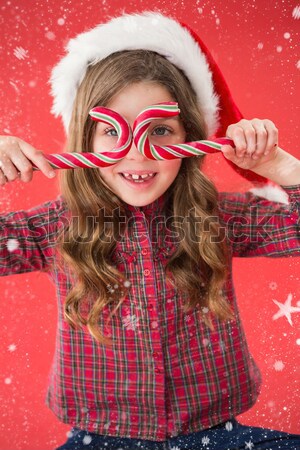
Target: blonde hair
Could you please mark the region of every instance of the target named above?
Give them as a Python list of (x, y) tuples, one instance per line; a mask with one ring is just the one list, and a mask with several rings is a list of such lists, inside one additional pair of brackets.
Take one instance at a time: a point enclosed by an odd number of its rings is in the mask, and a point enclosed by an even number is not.
[[(84, 325), (95, 339), (104, 344), (112, 344), (100, 331), (98, 322), (101, 312), (107, 304), (116, 305), (112, 314), (118, 309), (130, 287), (124, 287), (123, 292), (110, 292), (107, 287), (126, 282), (124, 274), (120, 273), (113, 264), (112, 257), (117, 243), (112, 237), (124, 232), (125, 225), (118, 222), (119, 214), (126, 215), (124, 204), (105, 183), (98, 169), (60, 170), (60, 182), (61, 192), (69, 210), (76, 221), (71, 220), (56, 241), (64, 270), (68, 269), (74, 276), (75, 283), (66, 298), (64, 316), (72, 328)], [(185, 311), (195, 307), (208, 308), (202, 316), (206, 324), (212, 328), (211, 314), (223, 321), (233, 317), (232, 309), (222, 295), (222, 289), (227, 276), (228, 249), (220, 225), (216, 222), (218, 193), (214, 185), (201, 171), (204, 158), (184, 158), (179, 172), (170, 189), (170, 209), (174, 217), (187, 217), (192, 209), (195, 213), (191, 219), (194, 227), (184, 222), (181, 226), (185, 239), (181, 239), (177, 249), (168, 262), (166, 268), (166, 277), (176, 288), (188, 294), (189, 301), (184, 307)], [(160, 55), (152, 51), (133, 50), (114, 53), (94, 65), (89, 66), (85, 76), (78, 89), (69, 128), (69, 135), (64, 152), (91, 152), (96, 123), (88, 117), (89, 110), (98, 105), (105, 105), (124, 87), (137, 82), (151, 82), (158, 83), (166, 88), (180, 107), (180, 116), (186, 132), (187, 141), (205, 139), (207, 134), (205, 123), (196, 101), (196, 95), (184, 73)], [(105, 209), (105, 214), (114, 217), (109, 232), (103, 218), (99, 221), (99, 212)], [(98, 216), (96, 226), (93, 222), (85, 219)], [(219, 236), (218, 242), (214, 242), (213, 236)], [(203, 219), (198, 223), (195, 217)]]

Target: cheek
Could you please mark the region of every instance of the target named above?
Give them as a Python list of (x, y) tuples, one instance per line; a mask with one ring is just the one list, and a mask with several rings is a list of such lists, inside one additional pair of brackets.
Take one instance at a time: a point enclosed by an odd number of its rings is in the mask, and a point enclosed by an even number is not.
[(166, 162), (164, 167), (162, 167), (162, 171), (170, 178), (174, 178), (175, 179), (180, 169), (182, 163), (182, 159), (175, 159), (177, 160), (173, 160)]
[(112, 169), (111, 167), (108, 167), (104, 168), (99, 168), (99, 171), (102, 178), (108, 184), (110, 184), (110, 180), (112, 180)]

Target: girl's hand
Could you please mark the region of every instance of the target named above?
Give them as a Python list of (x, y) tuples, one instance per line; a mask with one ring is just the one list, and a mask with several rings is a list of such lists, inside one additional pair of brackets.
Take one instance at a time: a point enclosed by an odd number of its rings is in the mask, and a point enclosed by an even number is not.
[(0, 185), (4, 185), (7, 183), (19, 178), (24, 182), (29, 182), (32, 180), (33, 172), (33, 167), (31, 163), (32, 162), (49, 178), (54, 178), (55, 173), (48, 161), (47, 161), (42, 152), (37, 150), (29, 144), (19, 138), (11, 136), (0, 136)]
[(222, 146), (221, 150), (224, 156), (240, 168), (254, 170), (252, 169), (258, 168), (266, 162), (270, 162), (276, 157), (278, 140), (278, 131), (273, 122), (269, 120), (263, 120), (257, 119), (247, 120), (243, 119), (235, 124), (230, 125), (227, 129), (226, 136), (233, 140), (236, 148), (226, 145)]

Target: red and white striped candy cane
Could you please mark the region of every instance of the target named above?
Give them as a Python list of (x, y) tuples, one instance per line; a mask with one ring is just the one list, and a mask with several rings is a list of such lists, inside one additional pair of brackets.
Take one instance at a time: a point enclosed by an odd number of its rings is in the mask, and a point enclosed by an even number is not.
[(149, 159), (158, 160), (169, 160), (219, 152), (222, 145), (233, 145), (233, 141), (228, 138), (218, 138), (213, 141), (205, 140), (191, 142), (187, 143), (164, 146), (159, 146), (151, 144), (148, 135), (148, 129), (152, 120), (168, 117), (173, 117), (179, 115), (180, 111), (176, 102), (166, 102), (145, 108), (137, 117), (134, 123), (133, 130), (133, 139), (137, 148), (143, 155)]
[[(132, 133), (131, 128), (126, 119), (116, 112), (104, 107), (94, 107), (89, 113), (89, 114), (93, 120), (105, 123), (115, 128), (119, 136), (116, 148), (115, 148), (108, 152), (96, 153), (85, 152), (81, 153), (67, 153), (44, 155), (54, 170), (55, 169), (94, 168), (110, 166), (118, 162), (124, 158), (130, 149), (132, 144)], [(34, 170), (39, 170), (33, 162), (32, 164)]]
[[(103, 107), (96, 107), (91, 110), (89, 114), (93, 120), (106, 123), (115, 128), (119, 136), (116, 147), (108, 152), (96, 153), (90, 152), (76, 153), (44, 154), (45, 157), (53, 169), (93, 168), (110, 166), (122, 160), (130, 150), (133, 139), (136, 146), (141, 153), (149, 159), (160, 160), (168, 160), (196, 156), (204, 154), (215, 153), (221, 150), (221, 146), (226, 144), (234, 146), (233, 141), (227, 138), (219, 138), (212, 141), (204, 140), (166, 146), (158, 146), (150, 143), (148, 135), (148, 130), (151, 121), (161, 118), (177, 116), (180, 112), (177, 102), (168, 102), (160, 104), (153, 105), (146, 108), (138, 115), (134, 123), (133, 132), (125, 118), (113, 110)], [(33, 170), (39, 170), (33, 162)]]

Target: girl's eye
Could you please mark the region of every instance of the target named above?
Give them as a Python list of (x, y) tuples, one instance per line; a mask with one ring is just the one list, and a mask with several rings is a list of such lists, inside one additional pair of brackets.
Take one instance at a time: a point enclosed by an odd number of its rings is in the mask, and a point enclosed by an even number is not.
[(118, 134), (115, 128), (110, 128), (105, 130), (105, 134), (112, 137), (118, 137)]
[(152, 130), (152, 134), (159, 136), (166, 136), (170, 134), (171, 134), (172, 130), (169, 128), (165, 126), (157, 126), (156, 128)]

